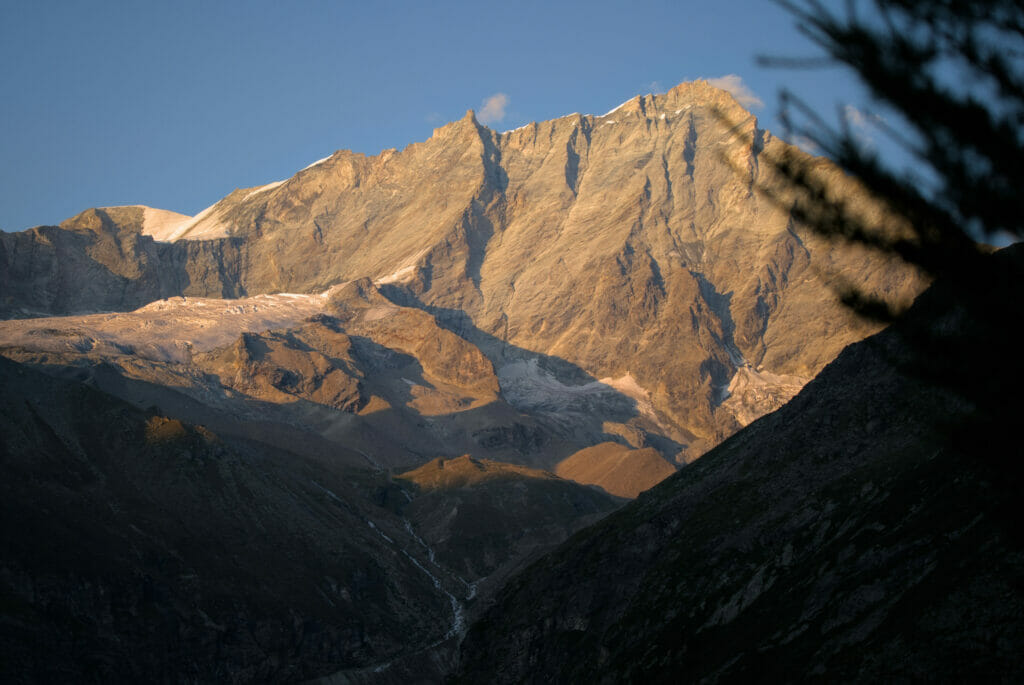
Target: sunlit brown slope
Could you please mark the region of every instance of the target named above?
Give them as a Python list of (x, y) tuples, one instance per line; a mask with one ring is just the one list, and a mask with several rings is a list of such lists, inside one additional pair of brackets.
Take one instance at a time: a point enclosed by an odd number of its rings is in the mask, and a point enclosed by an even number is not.
[[(918, 278), (859, 252), (824, 243), (793, 221), (786, 209), (787, 190), (765, 159), (787, 149), (725, 92), (699, 81), (680, 85), (664, 94), (635, 97), (603, 116), (575, 114), (500, 134), (481, 125), (472, 114), (438, 129), (429, 140), (371, 157), (342, 150), (280, 182), (238, 190), (162, 237), (176, 242), (151, 243), (136, 207), (89, 211), (65, 223), (66, 230), (0, 236), (0, 259), (32, 282), (32, 288), (11, 277), (5, 309), (81, 309), (74, 296), (78, 280), (92, 278), (121, 293), (115, 298), (82, 287), (83, 301), (111, 308), (175, 292), (210, 296), (280, 292), (318, 293), (338, 284), (369, 278), (390, 301), (434, 313), (440, 324), (478, 347), (492, 363), (504, 397), (520, 410), (543, 413), (570, 433), (598, 399), (607, 435), (635, 434), (673, 460), (691, 460), (754, 416), (778, 406), (847, 344), (875, 330), (840, 306), (828, 285), (835, 275), (904, 301), (921, 287)], [(877, 212), (849, 179), (821, 159), (816, 171), (865, 212)], [(749, 365), (741, 399), (723, 405), (736, 372)], [(75, 252), (74, 269), (64, 266), (63, 252)], [(758, 191), (772, 188), (781, 200), (769, 200)], [(776, 376), (791, 377), (785, 384), (761, 382)]]
[[(919, 285), (909, 275), (822, 243), (793, 223), (786, 210), (757, 193), (758, 186), (781, 187), (763, 158), (785, 147), (724, 92), (698, 81), (681, 85), (663, 95), (636, 97), (604, 116), (573, 115), (499, 134), (479, 124), (473, 114), (437, 130), (430, 140), (371, 158), (341, 151), (278, 185), (235, 192), (210, 210), (205, 220), (220, 224), (223, 234), (245, 239), (245, 260), (239, 280), (247, 292), (322, 290), (333, 283), (365, 277), (387, 287), (391, 297), (436, 311), (448, 325), (480, 346), (494, 362), (504, 385), (523, 385), (523, 403), (543, 403), (544, 378), (521, 363), (516, 347), (568, 361), (597, 379), (629, 379), (638, 419), (647, 429), (664, 431), (692, 456), (738, 426), (733, 411), (717, 409), (736, 370), (747, 363), (755, 369), (807, 379), (843, 347), (872, 330), (840, 306), (826, 284), (834, 270), (863, 285), (907, 299)], [(853, 184), (821, 162), (841, 193), (856, 194)], [(569, 385), (579, 382), (555, 372), (551, 375)], [(553, 404), (563, 410), (570, 401), (556, 398)]]
[(634, 498), (640, 493), (652, 487), (674, 473), (676, 469), (652, 448), (633, 449), (615, 442), (606, 442), (578, 451), (558, 464), (554, 473), (564, 478), (580, 483), (597, 486), (609, 493), (619, 497)]

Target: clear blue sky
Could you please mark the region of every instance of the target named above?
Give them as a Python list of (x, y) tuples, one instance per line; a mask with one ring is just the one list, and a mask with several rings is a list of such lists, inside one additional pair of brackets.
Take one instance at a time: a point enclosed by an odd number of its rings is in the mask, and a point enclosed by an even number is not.
[(783, 10), (765, 0), (653, 0), (566, 2), (352, 2), (340, 0), (262, 1), (0, 0), (0, 228), (8, 231), (57, 222), (93, 205), (145, 204), (192, 215), (235, 189), (281, 179), (340, 148), (372, 154), (428, 138), (434, 128), (500, 93), (508, 96), (503, 118), (490, 124), (499, 131), (573, 112), (601, 114), (636, 94), (664, 91), (680, 81), (736, 74), (765, 104), (753, 110), (766, 128), (779, 133), (777, 91), (785, 84), (830, 115), (840, 102), (859, 102), (851, 76), (840, 69), (812, 72), (760, 68), (754, 60), (758, 54), (801, 56), (816, 54)]

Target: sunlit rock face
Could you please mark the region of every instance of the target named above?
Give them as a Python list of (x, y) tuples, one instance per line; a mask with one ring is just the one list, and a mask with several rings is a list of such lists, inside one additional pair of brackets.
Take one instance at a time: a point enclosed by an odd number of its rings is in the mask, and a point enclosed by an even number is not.
[[(651, 446), (678, 465), (692, 460), (752, 419), (781, 405), (843, 347), (876, 329), (843, 309), (828, 285), (831, 275), (905, 302), (922, 287), (919, 278), (864, 253), (827, 244), (790, 219), (786, 190), (765, 159), (788, 149), (727, 93), (701, 81), (680, 85), (664, 94), (635, 97), (602, 116), (574, 114), (499, 134), (480, 124), (472, 113), (435, 131), (429, 140), (372, 156), (339, 151), (285, 180), (236, 191), (192, 218), (135, 206), (87, 211), (56, 228), (0, 236), (0, 260), (7, 264), (3, 306), (8, 315), (130, 309), (166, 296), (229, 297), (267, 293), (321, 293), (336, 285), (368, 278), (390, 302), (430, 312), (442, 326), (476, 346), (490, 360), (507, 400), (516, 407), (546, 414), (567, 433), (583, 430), (591, 444), (633, 433), (632, 447)], [(874, 211), (855, 185), (822, 159), (812, 163), (853, 206)], [(573, 429), (582, 414), (611, 430)], [(767, 188), (783, 199), (769, 199), (760, 191)]]

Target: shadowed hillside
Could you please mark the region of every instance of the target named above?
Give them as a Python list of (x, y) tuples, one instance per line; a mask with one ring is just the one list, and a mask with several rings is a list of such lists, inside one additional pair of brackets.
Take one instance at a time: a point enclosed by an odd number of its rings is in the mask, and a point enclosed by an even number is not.
[(612, 516), (581, 533), (512, 581), (463, 642), (461, 682), (636, 682), (801, 680), (812, 678), (871, 681), (897, 679), (1018, 680), (1024, 672), (1024, 551), (1020, 532), (1022, 468), (1017, 447), (1018, 396), (1024, 365), (1006, 323), (1024, 316), (1024, 251), (1017, 246), (990, 257), (970, 289), (941, 282), (921, 296), (904, 320), (876, 336), (850, 346), (786, 407), (756, 422), (701, 459)]

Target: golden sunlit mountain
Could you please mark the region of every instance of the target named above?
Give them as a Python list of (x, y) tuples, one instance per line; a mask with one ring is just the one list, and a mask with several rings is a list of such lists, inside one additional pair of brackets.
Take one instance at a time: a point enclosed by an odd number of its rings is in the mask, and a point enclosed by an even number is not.
[[(792, 218), (789, 187), (769, 159), (795, 154), (857, 212), (880, 213), (855, 181), (775, 137), (726, 92), (699, 80), (657, 95), (637, 96), (602, 116), (574, 114), (500, 133), (482, 125), (471, 111), (421, 143), (371, 156), (339, 151), (282, 181), (237, 190), (194, 217), (142, 206), (91, 208), (60, 224), (0, 236), (0, 347), (6, 386), (3, 458), (8, 465), (5, 522), (36, 501), (71, 521), (54, 534), (45, 512), (6, 532), (0, 589), (18, 617), (6, 633), (17, 665), (59, 680), (85, 677), (81, 662), (51, 658), (74, 650), (53, 622), (85, 624), (81, 645), (102, 655), (89, 672), (102, 680), (150, 677), (297, 679), (337, 673), (342, 682), (402, 681), (451, 671), (461, 636), (509, 577), (577, 531), (686, 466), (757, 418), (785, 404), (845, 347), (880, 328), (845, 309), (831, 286), (835, 278), (906, 304), (926, 285), (916, 272), (870, 253), (825, 241)], [(139, 646), (176, 645), (160, 659), (135, 657)], [(161, 617), (153, 629), (138, 615)]]

